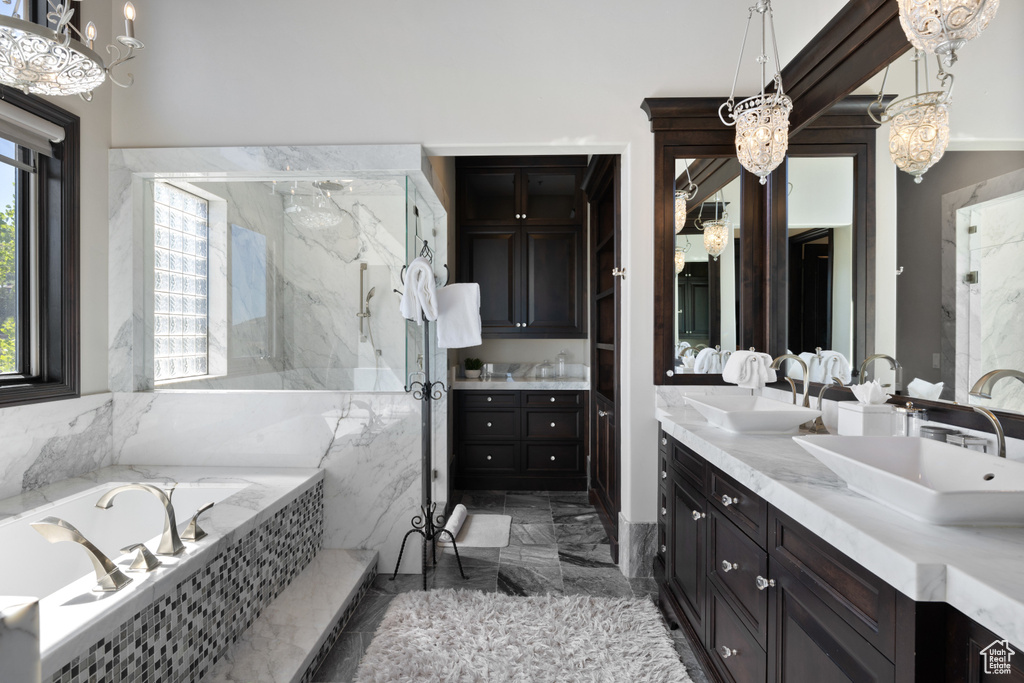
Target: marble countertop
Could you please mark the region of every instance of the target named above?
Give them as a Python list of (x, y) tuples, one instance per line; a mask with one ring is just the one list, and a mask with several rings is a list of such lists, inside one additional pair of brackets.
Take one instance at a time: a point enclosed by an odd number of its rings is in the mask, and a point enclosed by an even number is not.
[[(161, 558), (163, 565), (146, 574), (132, 574), (133, 582), (116, 593), (92, 594), (95, 578), (91, 573), (40, 600), (41, 648), (44, 679), (53, 673), (46, 668), (69, 660), (96, 640), (98, 634), (106, 633), (163, 595), (174, 590), (177, 583), (286, 506), (324, 477), (323, 471), (311, 468), (267, 468), (112, 466), (0, 501), (0, 521), (11, 520), (103, 484), (133, 481), (167, 484), (192, 482), (246, 484), (244, 488), (213, 506), (202, 518), (202, 527), (209, 535), (197, 543), (185, 542), (186, 552), (177, 558)], [(127, 555), (113, 558), (121, 567), (131, 560)]]
[(458, 378), (452, 384), (451, 388), (455, 390), (505, 391), (516, 390), (542, 391), (571, 390), (581, 391), (590, 389), (589, 379), (578, 378), (549, 379), (529, 378), (516, 378), (510, 382), (504, 379), (496, 379), (489, 381), (484, 381), (477, 379)]
[(659, 408), (656, 417), (666, 432), (840, 550), (904, 594), (917, 601), (946, 602), (1015, 645), (1024, 643), (1024, 548), (1024, 527), (946, 527), (922, 523), (851, 491), (842, 480), (786, 436), (743, 435), (726, 432), (711, 426), (691, 408)]

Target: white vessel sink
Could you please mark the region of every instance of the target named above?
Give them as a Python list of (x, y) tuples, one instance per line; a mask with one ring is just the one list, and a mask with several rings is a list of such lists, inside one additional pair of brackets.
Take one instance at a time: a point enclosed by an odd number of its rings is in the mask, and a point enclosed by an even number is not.
[(850, 489), (921, 521), (943, 525), (1024, 525), (1024, 464), (930, 440), (914, 437), (857, 437), (810, 435), (793, 438), (796, 442), (844, 480)]
[(687, 402), (713, 425), (724, 430), (737, 433), (764, 434), (788, 434), (795, 433), (799, 425), (812, 420), (821, 415), (820, 411), (755, 396), (736, 396), (724, 395), (716, 396), (687, 397)]

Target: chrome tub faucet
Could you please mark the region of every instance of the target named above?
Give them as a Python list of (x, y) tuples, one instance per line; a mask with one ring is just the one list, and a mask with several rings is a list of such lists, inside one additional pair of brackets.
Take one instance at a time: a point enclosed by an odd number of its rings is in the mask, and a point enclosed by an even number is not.
[[(163, 506), (165, 515), (163, 530), (156, 553), (157, 555), (174, 556), (181, 554), (186, 549), (182, 542), (177, 529), (174, 510), (171, 500), (171, 496), (159, 488), (150, 484), (134, 483), (115, 487), (103, 495), (96, 503), (97, 508), (108, 509), (112, 506), (114, 497), (125, 491), (134, 490), (146, 491), (156, 497)], [(171, 492), (173, 496), (173, 487)]]
[(32, 527), (51, 543), (55, 543), (68, 541), (80, 544), (86, 551), (94, 567), (97, 583), (93, 590), (97, 592), (112, 592), (117, 591), (131, 583), (132, 579), (125, 575), (114, 563), (71, 524), (61, 519), (54, 517), (47, 517), (39, 521), (30, 523)]

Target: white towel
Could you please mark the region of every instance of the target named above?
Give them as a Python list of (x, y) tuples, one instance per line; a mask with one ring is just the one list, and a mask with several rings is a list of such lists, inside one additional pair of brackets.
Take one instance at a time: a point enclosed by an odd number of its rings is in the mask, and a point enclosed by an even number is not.
[(437, 340), (439, 348), (463, 348), (481, 345), (480, 289), (478, 283), (462, 283), (445, 286), (436, 292), (437, 306)]
[(709, 348), (704, 348), (698, 354), (694, 366), (694, 373), (701, 374), (713, 374), (721, 371), (719, 354), (715, 349)]
[(445, 544), (450, 544), (458, 535), (468, 515), (467, 508), (461, 503), (456, 505), (451, 514), (444, 527), (451, 535), (444, 534), (439, 537), (439, 542)]
[(932, 400), (938, 400), (941, 396), (944, 386), (944, 382), (932, 383), (923, 380), (919, 378), (916, 378), (907, 385), (907, 390), (910, 397)]
[(722, 373), (724, 381), (746, 388), (757, 389), (764, 388), (765, 384), (777, 381), (776, 371), (770, 368), (773, 359), (769, 354), (746, 351), (737, 351), (732, 353), (726, 363)]
[(849, 385), (852, 379), (852, 372), (850, 364), (848, 360), (842, 353), (830, 350), (828, 351), (822, 351), (821, 355), (823, 359), (822, 366), (823, 375), (821, 380), (814, 380), (824, 383), (830, 383), (833, 377), (839, 378), (844, 384)]
[(409, 320), (415, 320), (418, 324), (422, 324), (422, 318), (431, 321), (437, 320), (438, 312), (436, 285), (432, 267), (430, 262), (421, 256), (412, 261), (406, 270), (405, 283), (405, 288), (400, 305), (400, 310), (403, 317)]

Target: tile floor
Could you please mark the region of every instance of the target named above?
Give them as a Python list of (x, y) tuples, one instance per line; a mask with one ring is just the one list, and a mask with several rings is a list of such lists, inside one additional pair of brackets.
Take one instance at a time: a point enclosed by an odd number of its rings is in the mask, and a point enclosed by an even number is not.
[[(657, 586), (652, 578), (625, 579), (611, 560), (610, 547), (595, 509), (589, 504), (586, 492), (463, 492), (460, 500), (471, 513), (512, 515), (510, 544), (504, 548), (459, 548), (467, 579), (461, 579), (454, 555), (450, 550), (439, 554), (437, 567), (428, 571), (428, 588), (463, 588), (517, 595), (556, 594), (581, 594), (616, 597), (648, 597), (657, 602)], [(334, 648), (313, 679), (313, 683), (346, 683), (353, 680), (359, 662), (394, 595), (403, 592), (422, 589), (422, 576), (400, 574), (394, 582), (382, 575), (377, 577), (344, 630)], [(695, 683), (708, 683), (681, 631), (670, 632), (681, 659)]]

